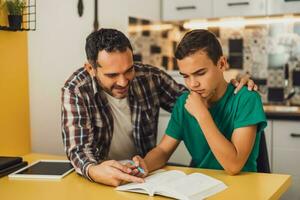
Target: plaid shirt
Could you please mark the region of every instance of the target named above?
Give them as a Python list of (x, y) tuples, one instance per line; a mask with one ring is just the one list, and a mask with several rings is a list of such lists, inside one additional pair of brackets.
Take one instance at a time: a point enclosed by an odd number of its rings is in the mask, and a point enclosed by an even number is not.
[[(102, 162), (107, 159), (113, 134), (113, 121), (112, 112), (107, 99), (101, 87), (94, 78), (92, 78), (84, 68), (80, 68), (67, 80), (62, 90), (62, 131), (63, 141), (66, 153), (72, 164), (78, 173), (88, 178), (87, 170), (90, 165)], [(138, 153), (142, 156), (144, 156), (156, 145), (159, 110), (161, 107), (170, 113), (177, 99), (185, 89), (185, 87), (177, 83), (165, 72), (155, 67), (134, 63), (135, 73), (135, 78), (131, 81), (128, 95), (132, 121), (134, 142)]]

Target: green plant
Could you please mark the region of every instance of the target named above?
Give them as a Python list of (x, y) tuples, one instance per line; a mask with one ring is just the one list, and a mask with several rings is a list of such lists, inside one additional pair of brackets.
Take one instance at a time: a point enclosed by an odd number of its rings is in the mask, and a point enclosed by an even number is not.
[(25, 3), (23, 0), (7, 0), (5, 3), (7, 10), (8, 14), (11, 15), (22, 15), (23, 11), (24, 8), (26, 4)]

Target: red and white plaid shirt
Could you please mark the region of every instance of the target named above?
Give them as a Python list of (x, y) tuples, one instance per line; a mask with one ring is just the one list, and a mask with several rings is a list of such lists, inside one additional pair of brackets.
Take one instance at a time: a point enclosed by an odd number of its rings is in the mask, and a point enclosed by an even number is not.
[[(91, 77), (84, 68), (80, 68), (67, 80), (62, 90), (62, 131), (63, 141), (66, 153), (78, 173), (88, 178), (87, 169), (88, 165), (99, 163), (107, 159), (112, 138), (113, 132), (113, 119), (111, 109), (104, 93), (102, 89), (95, 79)], [(130, 109), (132, 114), (131, 118), (133, 126), (133, 136), (137, 151), (141, 156), (145, 156), (156, 144), (159, 109), (162, 108), (170, 112), (175, 104), (176, 100), (186, 88), (182, 85), (175, 82), (168, 74), (156, 67), (136, 63), (134, 64), (135, 74), (135, 78), (131, 81), (128, 95)]]

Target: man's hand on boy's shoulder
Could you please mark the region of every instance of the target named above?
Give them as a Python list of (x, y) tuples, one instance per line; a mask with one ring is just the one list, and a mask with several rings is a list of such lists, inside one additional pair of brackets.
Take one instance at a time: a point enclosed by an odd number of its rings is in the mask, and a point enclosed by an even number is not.
[(244, 75), (242, 75), (236, 79), (231, 79), (231, 83), (236, 87), (234, 92), (235, 94), (241, 89), (242, 89), (243, 86), (247, 86), (249, 91), (253, 91), (252, 90), (256, 91), (258, 90), (258, 86), (256, 85), (252, 79), (250, 79), (250, 75), (246, 74)]

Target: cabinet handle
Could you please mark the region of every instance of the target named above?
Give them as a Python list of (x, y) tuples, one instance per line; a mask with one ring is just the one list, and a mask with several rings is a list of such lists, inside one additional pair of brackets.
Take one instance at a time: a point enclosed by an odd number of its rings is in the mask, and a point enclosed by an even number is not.
[(192, 10), (196, 9), (196, 6), (179, 6), (181, 7), (176, 7), (176, 10), (180, 11), (181, 10)]
[(283, 0), (286, 2), (295, 2), (300, 1), (300, 0)]
[(300, 137), (300, 133), (291, 133), (290, 136), (293, 137)]
[(249, 5), (249, 2), (238, 2), (234, 3), (227, 3), (228, 6), (242, 6)]

